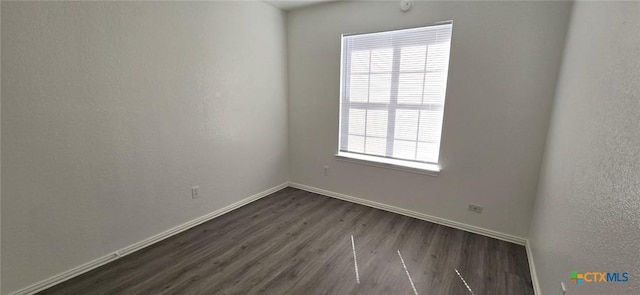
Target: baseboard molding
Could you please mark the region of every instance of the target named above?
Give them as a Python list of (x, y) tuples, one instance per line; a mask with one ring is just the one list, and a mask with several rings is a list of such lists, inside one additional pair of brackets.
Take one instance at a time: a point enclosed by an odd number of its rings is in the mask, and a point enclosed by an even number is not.
[(527, 240), (523, 238), (495, 231), (482, 228), (467, 224), (446, 219), (425, 214), (377, 202), (359, 198), (339, 193), (313, 187), (297, 183), (291, 182), (290, 181), (289, 186), (303, 190), (334, 198), (375, 208), (411, 217), (446, 226), (477, 234), (517, 244), (522, 245), (526, 245)]
[(537, 273), (533, 257), (531, 246), (529, 240), (527, 239), (525, 244), (526, 252), (532, 280), (532, 283), (535, 295), (541, 295), (540, 287), (537, 275)]
[(54, 276), (25, 288), (12, 293), (14, 295), (22, 295), (33, 294), (73, 278), (105, 264), (118, 259), (132, 253), (163, 240), (189, 229), (241, 207), (287, 187), (289, 183), (284, 183), (256, 194), (232, 204), (182, 224), (119, 250)]
[(535, 294), (540, 295), (538, 281), (528, 240), (523, 238), (478, 227), (405, 209), (377, 202), (317, 188), (297, 183), (290, 182), (281, 184), (200, 217), (177, 226), (141, 241), (99, 258), (12, 293), (14, 295), (21, 295), (34, 294), (87, 272), (115, 260), (137, 251), (215, 218), (232, 211), (280, 190), (288, 186), (338, 199), (419, 219), (481, 235), (525, 246), (527, 254)]

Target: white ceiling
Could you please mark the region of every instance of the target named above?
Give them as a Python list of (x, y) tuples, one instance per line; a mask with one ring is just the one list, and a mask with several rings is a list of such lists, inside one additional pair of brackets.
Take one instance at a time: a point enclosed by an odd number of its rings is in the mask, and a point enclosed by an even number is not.
[(299, 8), (313, 5), (321, 3), (337, 1), (338, 0), (287, 0), (269, 1), (266, 0), (262, 1), (270, 5), (283, 10), (291, 10)]

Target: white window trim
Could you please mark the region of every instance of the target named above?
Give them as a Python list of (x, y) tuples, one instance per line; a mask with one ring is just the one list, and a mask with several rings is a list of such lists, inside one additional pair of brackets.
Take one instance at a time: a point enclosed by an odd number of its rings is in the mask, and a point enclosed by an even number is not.
[(397, 159), (373, 156), (362, 154), (352, 153), (339, 151), (335, 156), (338, 160), (342, 161), (371, 166), (385, 168), (433, 176), (439, 176), (441, 169), (438, 164), (410, 161), (406, 161)]
[[(344, 82), (341, 76), (340, 83), (340, 89), (341, 93), (340, 104), (340, 109), (339, 138), (338, 151), (335, 155), (338, 160), (348, 162), (409, 172), (434, 176), (438, 176), (442, 170), (439, 164), (439, 158), (437, 163), (424, 162), (405, 160), (383, 156), (379, 156), (341, 151), (340, 149), (342, 138), (342, 123), (346, 114), (343, 113), (343, 102), (342, 98), (345, 94)], [(444, 104), (440, 104), (410, 105), (399, 106), (392, 96), (392, 102), (387, 108), (400, 109), (423, 109), (444, 108)], [(376, 109), (375, 103), (362, 103), (358, 108), (367, 109)], [(341, 67), (340, 72), (343, 73), (344, 59), (343, 44), (341, 44)], [(432, 26), (446, 24), (452, 24), (452, 21), (444, 21), (427, 26)], [(360, 33), (354, 34), (343, 34), (342, 36), (356, 35)], [(394, 66), (400, 65), (395, 61)], [(391, 134), (395, 133), (392, 129)], [(394, 47), (399, 46), (396, 43)], [(442, 148), (440, 142), (440, 149)]]

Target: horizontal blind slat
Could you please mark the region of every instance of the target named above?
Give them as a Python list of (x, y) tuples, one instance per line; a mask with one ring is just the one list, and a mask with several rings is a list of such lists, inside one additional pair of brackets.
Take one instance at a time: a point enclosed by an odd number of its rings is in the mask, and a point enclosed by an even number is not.
[(420, 162), (437, 163), (439, 153), (452, 31), (452, 22), (443, 24), (403, 30), (343, 36), (343, 53), (341, 79), (343, 88), (341, 94), (340, 151), (350, 152)]

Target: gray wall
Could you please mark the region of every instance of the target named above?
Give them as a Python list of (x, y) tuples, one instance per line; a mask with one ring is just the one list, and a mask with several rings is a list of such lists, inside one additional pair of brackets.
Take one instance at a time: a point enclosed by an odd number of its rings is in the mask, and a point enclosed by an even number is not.
[[(571, 6), (571, 2), (415, 2), (411, 12), (401, 13), (397, 1), (362, 2), (364, 1), (330, 3), (292, 11), (288, 15), (290, 155), (291, 180), (298, 183), (366, 199), (521, 237), (527, 237), (560, 60)], [(452, 47), (440, 159), (443, 172), (437, 177), (337, 161), (334, 155), (337, 151), (340, 68), (340, 34), (395, 29), (423, 25), (450, 19), (454, 20)], [(467, 211), (468, 202), (485, 206), (481, 216)], [(323, 165), (330, 166), (329, 176), (323, 176)]]
[[(565, 281), (570, 294), (600, 295), (605, 294), (628, 295), (637, 294), (640, 289), (640, 137), (640, 2), (584, 2), (580, 1), (575, 4), (561, 70), (542, 172), (538, 196), (531, 228), (530, 241), (543, 294), (559, 294), (560, 281)], [(573, 270), (580, 272), (594, 271), (607, 272), (629, 272), (629, 283), (588, 283), (578, 286), (568, 280)]]
[[(1, 229), (1, 222), (2, 218), (1, 211), (1, 199), (2, 201), (1, 192), (1, 168), (0, 170), (0, 293), (2, 293), (2, 267), (1, 269), (2, 261), (1, 256), (2, 250), (1, 252), (2, 246), (1, 248), (2, 243), (1, 234), (2, 230)], [(0, 117), (0, 166), (1, 164), (1, 133), (1, 114)], [(0, 94), (1, 92), (1, 70), (0, 68)], [(0, 41), (0, 63), (1, 61), (1, 39)], [(2, 5), (0, 5), (0, 15), (1, 17), (1, 13), (2, 9), (1, 10)], [(0, 32), (1, 30), (1, 21), (0, 23)], [(0, 100), (0, 107), (1, 105), (1, 98)], [(1, 107), (0, 109), (0, 115), (1, 113)]]
[[(277, 185), (288, 181), (285, 17), (281, 11), (260, 2), (123, 2), (3, 2), (2, 12), (2, 167), (2, 294), (15, 291)], [(190, 186), (200, 185), (200, 199), (191, 200)]]

